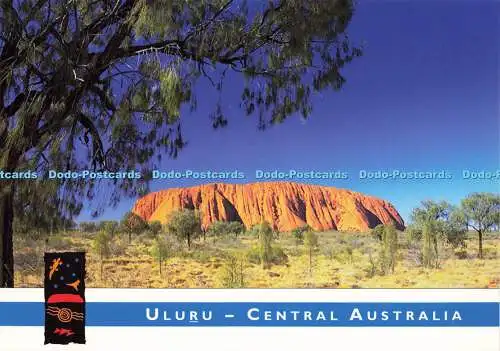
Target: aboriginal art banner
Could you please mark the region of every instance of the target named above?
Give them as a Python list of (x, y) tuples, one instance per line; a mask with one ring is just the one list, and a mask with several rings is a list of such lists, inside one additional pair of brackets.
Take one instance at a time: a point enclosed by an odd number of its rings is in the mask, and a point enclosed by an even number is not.
[(44, 254), (45, 267), (44, 289), (45, 295), (45, 344), (67, 344), (72, 343), (85, 344), (85, 253), (81, 252), (52, 252)]

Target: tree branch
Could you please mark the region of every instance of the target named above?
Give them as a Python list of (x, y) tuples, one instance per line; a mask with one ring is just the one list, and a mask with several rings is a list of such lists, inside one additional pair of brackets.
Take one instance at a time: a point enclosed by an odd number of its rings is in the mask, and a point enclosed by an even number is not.
[(97, 95), (101, 101), (107, 109), (113, 112), (115, 112), (117, 109), (112, 100), (108, 97), (104, 91), (95, 85), (90, 86), (90, 91)]
[(99, 164), (105, 167), (106, 166), (104, 156), (104, 149), (102, 141), (99, 133), (97, 129), (90, 118), (82, 113), (78, 113), (78, 120), (87, 130), (91, 134), (92, 138), (92, 142), (93, 148), (92, 153), (93, 157), (92, 162), (94, 169), (98, 163)]

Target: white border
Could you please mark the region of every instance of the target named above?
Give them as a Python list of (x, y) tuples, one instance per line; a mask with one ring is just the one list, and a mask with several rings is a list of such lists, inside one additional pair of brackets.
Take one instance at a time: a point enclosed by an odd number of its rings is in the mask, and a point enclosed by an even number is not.
[[(89, 288), (85, 290), (86, 302), (226, 302), (500, 302), (500, 289), (95, 289)], [(44, 302), (44, 290), (40, 288), (36, 289), (17, 288), (19, 289), (0, 289), (0, 302)]]

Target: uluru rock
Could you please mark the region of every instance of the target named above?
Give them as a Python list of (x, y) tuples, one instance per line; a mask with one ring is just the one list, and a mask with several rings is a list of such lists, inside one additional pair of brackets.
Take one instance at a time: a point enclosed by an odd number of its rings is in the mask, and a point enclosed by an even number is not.
[(404, 222), (395, 208), (385, 200), (344, 189), (316, 185), (287, 182), (261, 182), (246, 184), (236, 184), (216, 183), (183, 188), (173, 188), (151, 193), (139, 199), (134, 205), (133, 212), (148, 221), (158, 221), (166, 223), (171, 212), (184, 208), (200, 210), (204, 229), (216, 221), (240, 221), (248, 228), (265, 220), (278, 231), (290, 231), (297, 227), (307, 224), (317, 231), (331, 230), (348, 231), (365, 231), (379, 224), (393, 224), (400, 230), (404, 229)]

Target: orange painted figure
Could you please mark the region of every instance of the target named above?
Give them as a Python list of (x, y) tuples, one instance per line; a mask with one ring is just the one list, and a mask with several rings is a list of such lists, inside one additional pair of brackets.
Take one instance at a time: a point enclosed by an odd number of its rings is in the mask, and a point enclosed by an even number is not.
[(80, 280), (76, 280), (75, 282), (68, 284), (65, 285), (72, 287), (74, 289), (76, 290), (74, 291), (78, 291), (78, 287), (80, 283)]
[(53, 275), (57, 270), (58, 272), (58, 267), (63, 263), (61, 259), (62, 258), (56, 258), (58, 259), (54, 259), (52, 265), (50, 267), (49, 276), (49, 280), (51, 280)]

